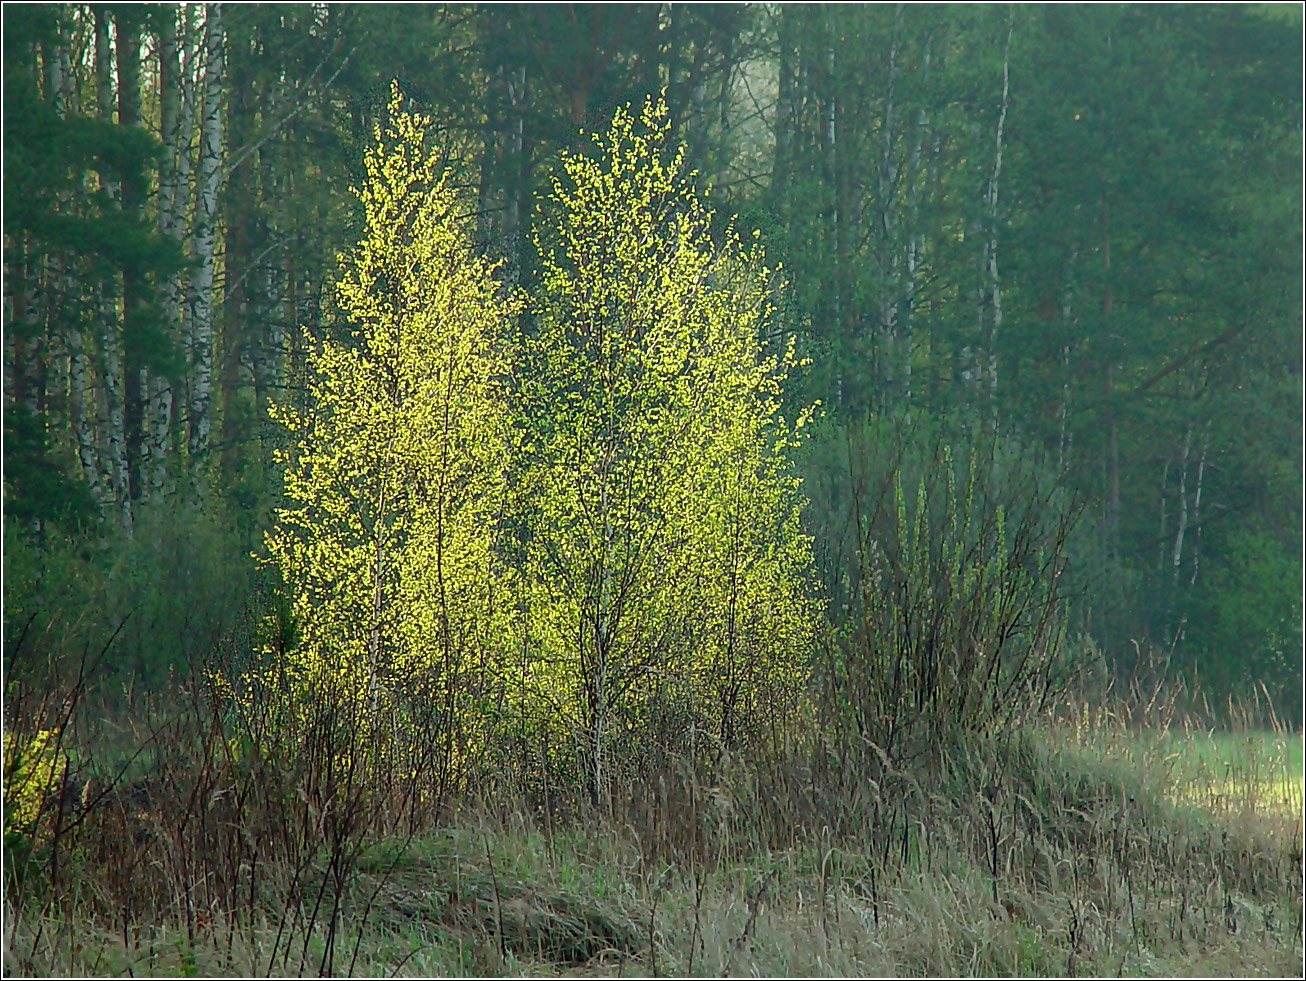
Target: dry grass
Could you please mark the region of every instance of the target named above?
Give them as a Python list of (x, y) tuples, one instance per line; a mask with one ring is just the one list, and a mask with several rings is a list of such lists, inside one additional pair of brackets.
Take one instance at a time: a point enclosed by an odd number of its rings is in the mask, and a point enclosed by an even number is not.
[(74, 688), (10, 686), (6, 694), (6, 788), (13, 790), (25, 736), (56, 732), (61, 767), (33, 824), (5, 826), (3, 970), (13, 976), (861, 976), (1302, 975), (1302, 737), (1253, 714), (1227, 713), (1225, 728), (1173, 722), (1178, 715), (1149, 688), (1111, 706), (1072, 704), (1021, 727), (901, 744), (895, 756), (817, 716), (737, 757), (667, 740), (597, 813), (577, 786), (571, 791), (509, 764), (465, 780), (432, 751), (376, 773), (343, 763), (352, 720), (324, 711), (299, 741), (239, 729), (200, 685), (167, 703), (140, 704), (111, 729)]
[(709, 774), (689, 766), (642, 786), (601, 820), (579, 805), (547, 816), (499, 801), (469, 802), (446, 814), (440, 828), (409, 834), (373, 821), (342, 845), (284, 834), (307, 812), (288, 793), (281, 845), (251, 840), (276, 828), (269, 805), (222, 767), (196, 767), (141, 810), (121, 787), (59, 834), (63, 868), (56, 892), (9, 883), (5, 900), (4, 967), (6, 975), (177, 976), (349, 975), (802, 976), (901, 975), (932, 976), (1282, 976), (1302, 973), (1300, 773), (1294, 814), (1233, 796), (1264, 781), (1240, 777), (1226, 753), (1221, 798), (1175, 799), (1176, 777), (1205, 760), (1202, 732), (1191, 736), (1196, 763), (1177, 762), (1178, 735), (1135, 734), (1100, 718), (1093, 730), (1048, 723), (1018, 736), (953, 745), (912, 771), (883, 767), (833, 779), (834, 762), (812, 747), (781, 760)]

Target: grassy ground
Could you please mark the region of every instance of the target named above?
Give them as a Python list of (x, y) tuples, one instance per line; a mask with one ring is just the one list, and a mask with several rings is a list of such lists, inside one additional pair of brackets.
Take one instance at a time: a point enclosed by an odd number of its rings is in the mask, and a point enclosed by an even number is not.
[(1237, 722), (1216, 727), (1186, 722), (1139, 727), (1123, 726), (1108, 712), (1080, 707), (1050, 733), (1058, 743), (1087, 759), (1098, 758), (1130, 770), (1145, 772), (1172, 802), (1198, 805), (1216, 815), (1234, 819), (1301, 815), (1303, 807), (1303, 735), (1280, 725), (1272, 715), (1269, 722)]
[[(630, 797), (602, 821), (580, 808), (570, 816), (482, 802), (447, 816), (439, 832), (361, 840), (355, 848), (332, 847), (327, 816), (299, 860), (263, 858), (249, 842), (203, 858), (198, 876), (162, 878), (158, 891), (133, 902), (150, 916), (121, 909), (124, 885), (66, 873), (59, 895), (39, 901), (10, 887), (5, 902), (3, 964), (6, 975), (179, 976), (317, 975), (764, 976), (922, 975), (927, 976), (1300, 976), (1302, 972), (1302, 741), (1300, 735), (1262, 732), (1130, 731), (1103, 718), (1046, 724), (1007, 739), (951, 748), (911, 772), (887, 768), (827, 794), (833, 779), (807, 761), (770, 783), (746, 774), (712, 786), (659, 787)], [(66, 850), (63, 861), (83, 873), (135, 854), (134, 875), (143, 879), (183, 865), (178, 854), (204, 824), (168, 830), (157, 813), (97, 854), (90, 839)], [(205, 889), (225, 874), (241, 902), (205, 902)], [(221, 787), (206, 813), (221, 813)]]

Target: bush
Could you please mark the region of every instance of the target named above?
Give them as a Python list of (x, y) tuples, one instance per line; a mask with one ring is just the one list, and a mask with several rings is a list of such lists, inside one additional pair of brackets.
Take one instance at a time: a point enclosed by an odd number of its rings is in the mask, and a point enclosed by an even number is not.
[(983, 732), (1007, 726), (1039, 710), (1069, 682), (1073, 669), (1065, 654), (1068, 547), (1079, 510), (1059, 486), (1055, 474), (1031, 464), (1014, 441), (951, 442), (918, 430), (905, 432), (875, 421), (841, 430), (847, 461), (846, 501), (848, 537), (840, 546), (851, 555), (848, 579), (837, 586), (841, 597), (820, 678), (827, 706), (845, 732), (890, 758), (922, 751), (955, 732)]

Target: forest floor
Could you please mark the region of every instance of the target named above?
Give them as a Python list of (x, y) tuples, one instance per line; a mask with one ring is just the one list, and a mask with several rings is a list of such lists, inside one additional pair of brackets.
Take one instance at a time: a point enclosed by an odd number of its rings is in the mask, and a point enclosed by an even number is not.
[[(40, 908), (6, 898), (2, 964), (6, 976), (791, 976), (1302, 976), (1302, 735), (1282, 732), (1135, 731), (1085, 718), (1040, 726), (999, 764), (979, 754), (950, 769), (886, 775), (859, 803), (880, 833), (858, 834), (826, 826), (788, 829), (788, 840), (759, 841), (749, 811), (761, 805), (736, 788), (705, 786), (687, 806), (700, 833), (680, 838), (683, 850), (651, 848), (638, 818), (553, 820), (518, 809), (468, 805), (435, 833), (370, 842), (343, 864), (324, 853), (294, 872), (297, 887), (283, 888), (291, 870), (265, 869), (256, 900), (237, 913), (195, 912), (147, 923), (86, 911), (74, 899), (86, 882)], [(301, 897), (297, 904), (269, 901), (288, 894)]]

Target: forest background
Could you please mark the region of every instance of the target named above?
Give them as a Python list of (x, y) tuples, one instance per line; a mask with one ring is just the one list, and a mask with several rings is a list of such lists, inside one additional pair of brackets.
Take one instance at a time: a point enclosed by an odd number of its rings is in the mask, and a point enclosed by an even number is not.
[(428, 115), (442, 165), (467, 202), (479, 252), (497, 263), (500, 282), (530, 291), (545, 274), (534, 234), (548, 222), (544, 198), (563, 152), (585, 154), (617, 109), (661, 92), (704, 201), (758, 241), (786, 280), (771, 328), (810, 363), (791, 377), (788, 406), (822, 405), (798, 460), (821, 597), (833, 622), (856, 590), (856, 507), (880, 478), (942, 445), (991, 447), (996, 466), (1027, 467), (1084, 508), (1067, 549), (1068, 638), (1101, 661), (1101, 686), (1164, 662), (1218, 702), (1260, 690), (1300, 723), (1302, 636), (1302, 16), (1297, 5), (1124, 6), (728, 5), (301, 5), (209, 3), (181, 5), (7, 5), (4, 14), (4, 457), (6, 661), (42, 636), (115, 638), (104, 664), (112, 678), (151, 688), (221, 648), (249, 648), (277, 587), (253, 560), (284, 491), (274, 452), (286, 440), (267, 408), (305, 398), (306, 338), (347, 338), (354, 326), (336, 301), (337, 258), (361, 239), (363, 160), (396, 79), (412, 107)]

